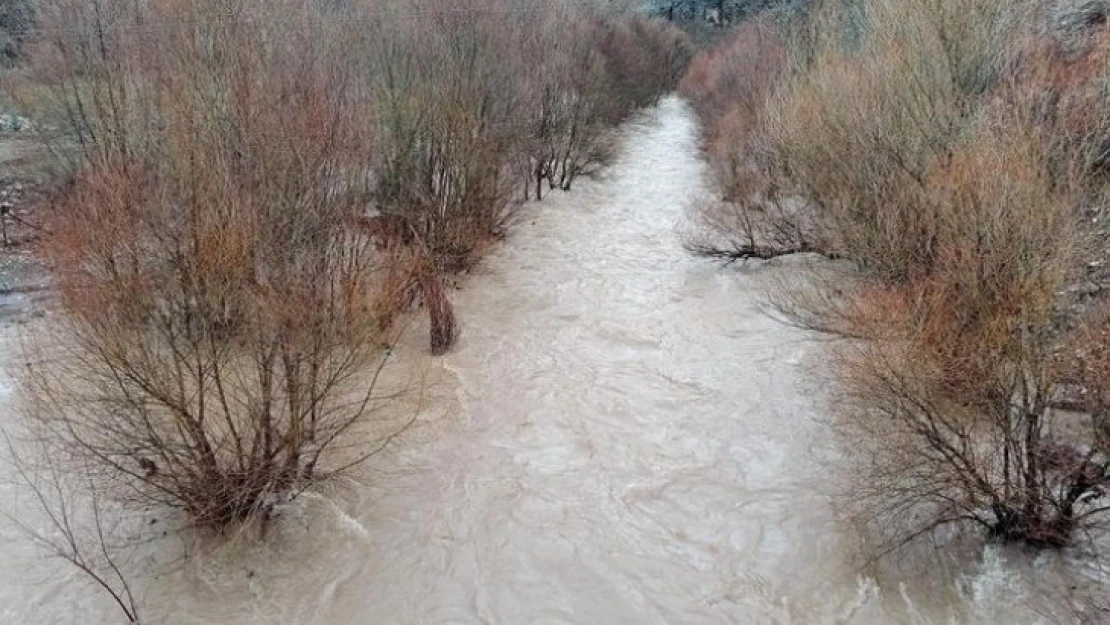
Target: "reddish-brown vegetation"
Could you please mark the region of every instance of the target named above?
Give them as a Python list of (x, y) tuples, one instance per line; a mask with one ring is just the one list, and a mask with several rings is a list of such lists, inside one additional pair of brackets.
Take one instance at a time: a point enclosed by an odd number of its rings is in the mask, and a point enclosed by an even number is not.
[(274, 505), (327, 473), (378, 449), (372, 444), (358, 444), (342, 461), (326, 459), (341, 440), (378, 412), (375, 385), (387, 332), (398, 315), (419, 302), (429, 313), (431, 350), (440, 355), (453, 345), (458, 331), (444, 276), (471, 267), (491, 241), (502, 235), (534, 181), (564, 188), (605, 162), (611, 128), (674, 84), (685, 63), (687, 47), (674, 29), (640, 16), (534, 3), (495, 2), (461, 7), (435, 2), (361, 1), (341, 4), (251, 0), (231, 4), (201, 0), (42, 0), (26, 78), (13, 92), (42, 123), (43, 135), (67, 170), (50, 207), (44, 253), (62, 298), (60, 357), (23, 375), (35, 431), (61, 456), (114, 484), (120, 496), (184, 509), (198, 524), (216, 528), (270, 514)]
[[(705, 124), (710, 157), (729, 204), (707, 207), (700, 216), (714, 238), (694, 249), (731, 258), (764, 257), (809, 250), (852, 261), (858, 272), (852, 284), (832, 284), (819, 277), (776, 302), (785, 314), (804, 325), (854, 339), (837, 349), (838, 401), (849, 436), (871, 449), (855, 491), (867, 517), (894, 531), (895, 544), (945, 526), (972, 523), (1001, 538), (1043, 546), (1063, 546), (1106, 519), (1105, 487), (1110, 486), (1110, 452), (1101, 426), (1105, 316), (1087, 302), (1091, 290), (1074, 286), (1096, 278), (1105, 253), (1095, 244), (1108, 188), (1103, 163), (1110, 128), (1105, 115), (1105, 20), (1075, 17), (1098, 3), (870, 0), (863, 12), (832, 0), (816, 3), (802, 22), (775, 31), (753, 24), (694, 62), (684, 84)], [(756, 50), (764, 40), (785, 65), (735, 63), (724, 51)], [(1077, 384), (1086, 400), (1082, 416), (1060, 410), (1062, 394)], [(788, 41), (790, 54), (776, 51)]]
[(741, 25), (734, 34), (713, 48), (698, 55), (681, 83), (681, 93), (689, 99), (703, 124), (704, 139), (710, 162), (725, 199), (737, 202), (750, 194), (758, 178), (755, 170), (759, 165), (759, 153), (762, 149), (761, 120), (767, 108), (767, 101), (777, 89), (788, 67), (789, 53), (779, 34), (770, 26), (758, 20)]
[[(349, 78), (327, 64), (346, 33), (336, 30), (321, 38), (319, 17), (292, 4), (283, 7), (283, 29), (258, 22), (246, 3), (208, 26), (205, 38), (199, 37), (183, 3), (167, 3), (132, 13), (117, 6), (111, 23), (95, 20), (102, 5), (66, 8), (84, 12), (95, 26), (83, 33), (66, 30), (36, 62), (60, 72), (57, 89), (71, 89), (69, 103), (82, 110), (69, 128), (78, 136), (77, 168), (52, 208), (44, 254), (55, 275), (66, 331), (57, 365), (27, 370), (24, 380), (37, 433), (73, 461), (126, 484), (127, 496), (184, 509), (200, 524), (215, 527), (269, 512), (273, 505), (314, 478), (321, 456), (375, 407), (372, 371), (379, 356), (378, 327), (372, 303), (381, 267), (370, 238), (348, 227), (349, 217), (363, 210), (356, 187), (344, 175), (362, 162), (371, 143), (356, 118), (357, 102), (340, 86)], [(95, 41), (102, 42), (92, 57), (78, 51)]]

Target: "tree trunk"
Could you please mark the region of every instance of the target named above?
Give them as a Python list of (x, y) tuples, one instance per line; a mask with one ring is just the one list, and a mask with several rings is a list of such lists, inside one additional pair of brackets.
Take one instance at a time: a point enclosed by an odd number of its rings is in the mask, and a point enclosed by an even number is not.
[(1039, 519), (1040, 513), (1040, 502), (1039, 485), (1040, 477), (1038, 452), (1040, 443), (1040, 415), (1027, 412), (1025, 416), (1025, 447), (1026, 463), (1024, 479), (1025, 483), (1025, 491), (1024, 514), (1028, 520)]
[(455, 343), (457, 326), (455, 316), (442, 279), (434, 269), (428, 268), (421, 272), (420, 283), (424, 294), (425, 304), (428, 310), (430, 326), (430, 349), (434, 355), (441, 355), (447, 352)]

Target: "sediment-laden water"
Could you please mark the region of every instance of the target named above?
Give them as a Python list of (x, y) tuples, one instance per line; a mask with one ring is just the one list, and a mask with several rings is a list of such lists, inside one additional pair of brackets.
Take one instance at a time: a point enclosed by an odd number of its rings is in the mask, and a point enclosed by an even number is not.
[[(259, 548), (244, 540), (179, 559), (179, 540), (156, 541), (130, 549), (128, 565), (148, 572), (151, 581), (139, 584), (150, 623), (459, 624), (899, 623), (1037, 622), (1037, 607), (1017, 600), (1037, 562), (1013, 564), (1005, 552), (990, 549), (958, 568), (860, 570), (852, 533), (836, 520), (838, 459), (851, 452), (834, 441), (820, 412), (820, 387), (806, 382), (821, 359), (822, 345), (760, 312), (766, 277), (793, 271), (789, 266), (725, 269), (686, 254), (679, 227), (692, 204), (709, 193), (691, 114), (680, 100), (668, 99), (623, 130), (620, 157), (604, 176), (527, 208), (522, 221), (456, 295), (463, 336), (457, 349), (441, 360), (425, 355), (418, 330), (397, 355), (398, 365), (421, 372), (426, 384), (419, 423), (350, 479), (298, 499)], [(5, 525), (0, 536), (0, 623), (120, 623), (113, 606), (64, 564), (43, 559), (21, 533)], [(0, 485), (7, 512), (20, 513), (15, 486)], [(9, 384), (0, 384), (0, 404), (12, 405)], [(16, 352), (9, 328), (6, 354)]]

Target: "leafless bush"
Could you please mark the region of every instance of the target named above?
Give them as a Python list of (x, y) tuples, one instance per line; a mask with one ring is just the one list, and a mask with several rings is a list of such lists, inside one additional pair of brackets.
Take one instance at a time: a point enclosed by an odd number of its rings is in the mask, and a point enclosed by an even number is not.
[(821, 251), (806, 202), (781, 187), (778, 161), (768, 141), (766, 121), (769, 100), (778, 89), (788, 67), (788, 54), (781, 37), (770, 24), (754, 21), (740, 26), (732, 35), (714, 47), (698, 55), (682, 82), (681, 91), (690, 101), (701, 122), (707, 155), (716, 181), (722, 193), (722, 201), (705, 204), (698, 208), (698, 228), (690, 236), (686, 247), (698, 255), (732, 260), (767, 259), (786, 254)]
[(525, 197), (529, 197), (534, 181), (534, 198), (542, 200), (544, 180), (549, 188), (568, 190), (578, 176), (591, 174), (611, 159), (613, 146), (608, 132), (611, 121), (620, 118), (620, 113), (611, 109), (621, 106), (609, 98), (604, 60), (592, 38), (593, 30), (579, 26), (565, 30), (560, 21), (538, 31), (537, 51), (550, 50), (558, 40), (566, 41), (567, 53), (552, 55), (543, 52), (542, 57), (530, 63), (532, 70), (539, 73), (540, 78), (531, 82), (529, 90), (524, 93), (524, 107), (529, 120), (529, 130), (522, 149), (526, 174)]
[[(837, 350), (838, 406), (854, 447), (865, 450), (855, 493), (864, 515), (887, 530), (894, 545), (948, 525), (977, 525), (995, 537), (1041, 546), (1064, 546), (1105, 520), (1109, 458), (1101, 442), (1101, 317), (1088, 317), (1076, 336), (1075, 284), (1093, 254), (1088, 242), (1091, 207), (1106, 197), (1096, 155), (1107, 124), (1092, 101), (1101, 101), (1096, 59), (1058, 51), (1034, 28), (1033, 3), (872, 1), (858, 5), (828, 1), (811, 10), (808, 21), (781, 39), (803, 45), (787, 56), (791, 66), (769, 81), (770, 97), (755, 99), (736, 138), (725, 138), (726, 148), (743, 148), (741, 165), (719, 174), (734, 202), (700, 212), (713, 244), (696, 250), (730, 258), (764, 257), (812, 250), (849, 260), (858, 272), (849, 285), (816, 279), (774, 302), (795, 323), (848, 338)], [(702, 110), (712, 110), (721, 98), (711, 79), (728, 57), (718, 52), (687, 77), (687, 91)], [(1078, 380), (1091, 399), (1079, 414), (1061, 411), (1061, 388)], [(1077, 343), (1087, 345), (1081, 365), (1073, 363)], [(707, 139), (728, 137), (711, 122)]]
[[(910, 538), (948, 524), (973, 523), (997, 537), (1042, 546), (1064, 546), (1104, 517), (1107, 460), (1094, 445), (1092, 429), (1077, 426), (1075, 417), (1052, 411), (1052, 401), (1065, 374), (1056, 356), (1062, 350), (1061, 319), (1069, 314), (1068, 291), (1084, 253), (1078, 208), (1083, 186), (1082, 170), (1057, 154), (1058, 146), (1046, 140), (1029, 108), (1014, 99), (1006, 109), (988, 107), (989, 100), (1025, 87), (999, 80), (1000, 51), (953, 41), (969, 38), (968, 27), (985, 36), (1009, 28), (1009, 10), (986, 3), (962, 17), (928, 5), (921, 17), (894, 1), (872, 7), (879, 25), (899, 24), (906, 32), (876, 30), (876, 45), (887, 51), (880, 62), (835, 54), (818, 61), (819, 74), (807, 74), (788, 95), (774, 130), (788, 168), (817, 204), (821, 222), (836, 250), (865, 270), (870, 285), (849, 295), (855, 302), (830, 314), (809, 310), (810, 319), (824, 317), (866, 340), (842, 353), (843, 390), (852, 431), (875, 444), (863, 490), (872, 512)], [(911, 34), (910, 41), (935, 41), (944, 62), (932, 70), (919, 60), (922, 53), (897, 42)]]
[[(531, 169), (563, 189), (605, 159), (607, 129), (672, 86), (685, 62), (685, 41), (671, 28), (639, 16), (509, 1), (459, 10), (436, 3), (356, 2), (335, 5), (298, 2), (214, 4), (200, 0), (43, 0), (29, 77), (18, 92), (43, 120), (53, 151), (68, 164), (69, 177), (53, 203), (44, 253), (55, 274), (68, 334), (53, 347), (62, 355), (23, 374), (38, 433), (79, 465), (96, 467), (121, 496), (183, 508), (201, 525), (215, 527), (268, 514), (275, 503), (307, 486), (325, 467), (327, 453), (374, 411), (383, 333), (402, 310), (420, 301), (430, 313), (432, 351), (446, 352), (458, 333), (443, 275), (470, 267), (504, 230), (521, 200), (518, 162), (532, 158)], [(530, 44), (556, 42), (565, 35), (574, 45), (541, 47), (543, 72), (524, 62)]]
[(727, 261), (766, 260), (788, 255), (811, 253), (834, 257), (820, 242), (820, 234), (810, 216), (813, 209), (804, 199), (782, 197), (773, 192), (741, 199), (709, 203), (699, 206), (695, 228), (686, 235), (685, 248), (695, 255)]
[[(672, 87), (686, 61), (687, 48), (676, 30), (632, 14), (509, 0), (455, 8), (436, 2), (354, 1), (350, 2), (159, 0), (41, 0), (28, 73), (14, 84), (16, 98), (41, 121), (41, 133), (65, 169), (51, 203), (43, 252), (60, 296), (60, 314), (20, 375), (31, 429), (57, 467), (116, 501), (161, 505), (184, 511), (197, 525), (218, 530), (240, 522), (269, 518), (277, 504), (380, 450), (354, 438), (391, 426), (375, 422), (385, 334), (397, 316), (419, 302), (430, 312), (432, 352), (447, 351), (458, 334), (444, 275), (471, 267), (491, 241), (502, 235), (521, 201), (520, 180), (542, 180), (565, 189), (608, 159), (610, 128)], [(135, 621), (126, 579), (112, 566), (97, 579)], [(67, 538), (67, 559), (89, 573), (84, 547)], [(538, 51), (538, 67), (525, 62)]]
[[(1016, 133), (1001, 137), (982, 134), (931, 179), (946, 215), (936, 241), (936, 258), (927, 272), (904, 284), (878, 282), (855, 293), (861, 313), (851, 319), (859, 334), (871, 333), (867, 340), (842, 352), (843, 387), (850, 430), (876, 444), (864, 490), (882, 519), (915, 535), (944, 524), (972, 522), (1001, 538), (1045, 546), (1068, 545), (1080, 529), (1098, 521), (1106, 509), (1101, 501), (1107, 481), (1106, 460), (1092, 445), (1091, 431), (1069, 426), (1069, 417), (1050, 410), (1062, 371), (1055, 355), (1062, 339), (1055, 330), (1062, 303), (1058, 295), (1068, 284), (1076, 250), (1075, 216), (1067, 211), (1068, 199), (1053, 194), (1047, 162), (1035, 137), (1016, 143)], [(995, 175), (1005, 166), (1006, 176)]]
[(274, 504), (302, 489), (322, 472), (325, 455), (377, 406), (374, 382), (382, 357), (373, 300), (382, 262), (369, 237), (349, 224), (364, 210), (360, 188), (366, 138), (346, 70), (333, 62), (344, 33), (298, 2), (281, 7), (280, 18), (266, 19), (273, 4), (239, 3), (233, 10), (205, 16), (205, 4), (171, 1), (146, 4), (100, 0), (77, 7), (67, 0), (43, 6), (43, 19), (60, 39), (36, 61), (59, 74), (59, 94), (79, 156), (73, 180), (54, 205), (44, 254), (54, 271), (67, 330), (50, 365), (25, 369), (23, 379), (37, 433), (80, 466), (92, 467), (124, 497), (185, 509), (199, 525), (214, 527), (269, 514)]
[(665, 23), (634, 13), (627, 13), (618, 20), (596, 20), (592, 35), (604, 60), (610, 84), (611, 96), (616, 102), (615, 114), (617, 122), (632, 109), (654, 103), (664, 93), (677, 85), (692, 57), (692, 48), (683, 34)]
[(726, 201), (742, 204), (759, 196), (769, 196), (762, 183), (770, 178), (768, 155), (762, 153), (767, 149), (762, 125), (768, 100), (778, 88), (788, 66), (788, 52), (780, 37), (770, 25), (759, 22), (749, 22), (739, 27), (727, 40), (697, 56), (682, 82), (681, 91), (690, 101), (701, 122), (708, 156), (717, 182)]
[(383, 21), (366, 43), (366, 54), (374, 60), (369, 81), (374, 97), (376, 141), (373, 163), (377, 214), (372, 228), (382, 240), (415, 250), (419, 258), (409, 279), (423, 294), (435, 332), (433, 351), (447, 350), (455, 334), (453, 316), (440, 274), (466, 270), (475, 263), (489, 243), (503, 235), (522, 199), (542, 198), (544, 188), (569, 190), (577, 177), (592, 174), (609, 161), (613, 150), (611, 128), (672, 86), (685, 63), (687, 46), (675, 29), (633, 14), (615, 15), (581, 7), (560, 7), (537, 3), (497, 2), (463, 11), (433, 3), (396, 4), (396, 19)]
[(373, 78), (379, 128), (374, 164), (376, 175), (375, 197), (385, 232), (405, 243), (425, 249), (435, 270), (456, 271), (470, 267), (484, 244), (502, 233), (514, 206), (514, 190), (505, 163), (514, 146), (516, 105), (511, 74), (499, 56), (509, 53), (490, 15), (429, 4), (412, 5), (413, 19), (402, 18), (382, 31), (373, 54), (379, 65)]
[[(536, 37), (523, 48), (539, 53), (528, 58), (523, 71), (534, 77), (521, 82), (530, 85), (523, 95), (529, 130), (524, 146), (527, 197), (534, 185), (536, 199), (541, 199), (544, 179), (550, 189), (569, 190), (576, 178), (593, 174), (611, 160), (613, 149), (610, 129), (627, 118), (636, 109), (654, 103), (661, 95), (675, 86), (692, 54), (689, 42), (681, 32), (659, 21), (634, 13), (615, 15), (583, 11), (549, 20), (532, 31)], [(550, 53), (561, 48), (563, 53)]]

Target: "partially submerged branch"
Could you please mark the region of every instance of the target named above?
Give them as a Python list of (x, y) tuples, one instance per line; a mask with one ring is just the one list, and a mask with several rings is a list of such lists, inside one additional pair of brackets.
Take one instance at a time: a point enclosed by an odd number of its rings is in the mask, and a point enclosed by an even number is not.
[(685, 246), (688, 251), (695, 255), (729, 263), (750, 260), (769, 260), (781, 257), (804, 254), (819, 254), (835, 260), (835, 255), (825, 254), (814, 248), (807, 246), (801, 246), (790, 248), (785, 248), (747, 244), (719, 246), (704, 242), (689, 242)]
[[(102, 509), (101, 494), (94, 483), (89, 482), (76, 489), (70, 486), (69, 472), (58, 466), (59, 459), (43, 452), (35, 455), (40, 464), (33, 464), (26, 455), (18, 451), (11, 437), (4, 433), (5, 442), (10, 456), (8, 460), (16, 478), (15, 487), (32, 497), (30, 512), (18, 516), (5, 512), (1, 514), (47, 554), (72, 566), (111, 599), (130, 624), (141, 624), (139, 601), (110, 541), (111, 533)], [(38, 521), (31, 525), (30, 515)]]

